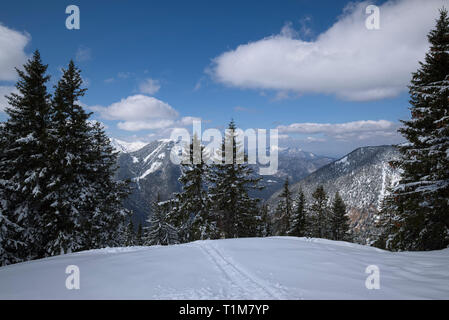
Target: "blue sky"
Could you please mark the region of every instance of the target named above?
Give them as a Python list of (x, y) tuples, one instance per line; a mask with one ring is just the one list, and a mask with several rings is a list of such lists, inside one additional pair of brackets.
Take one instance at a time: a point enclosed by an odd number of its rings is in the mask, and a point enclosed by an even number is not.
[[(422, 4), (418, 1), (400, 1), (396, 3), (381, 1), (350, 4), (346, 1), (306, 1), (294, 0), (272, 1), (171, 1), (16, 1), (3, 2), (0, 14), (1, 33), (22, 36), (23, 45), (7, 50), (9, 38), (3, 37), (0, 50), (11, 55), (11, 59), (0, 58), (0, 92), (5, 93), (16, 81), (6, 73), (20, 62), (20, 53), (26, 56), (39, 49), (55, 85), (62, 68), (73, 58), (82, 71), (88, 90), (81, 102), (95, 114), (91, 117), (106, 124), (108, 135), (130, 141), (168, 137), (173, 127), (188, 127), (191, 117), (202, 118), (204, 127), (224, 127), (232, 117), (240, 128), (280, 129), (281, 145), (294, 145), (319, 154), (339, 156), (361, 145), (386, 144), (402, 141), (396, 133), (398, 119), (409, 118), (406, 84), (426, 50), (425, 35), (433, 24), (439, 6), (447, 2), (437, 0)], [(363, 23), (368, 15), (364, 10), (370, 3), (380, 6), (381, 29), (368, 31)], [(80, 8), (80, 30), (67, 30), (65, 8), (72, 3)], [(414, 27), (404, 28), (404, 22), (417, 12), (425, 12), (415, 19)], [(376, 49), (363, 49), (358, 39), (367, 39), (367, 47), (374, 43)], [(394, 21), (395, 10), (405, 14)], [(320, 50), (320, 55), (309, 50)]]

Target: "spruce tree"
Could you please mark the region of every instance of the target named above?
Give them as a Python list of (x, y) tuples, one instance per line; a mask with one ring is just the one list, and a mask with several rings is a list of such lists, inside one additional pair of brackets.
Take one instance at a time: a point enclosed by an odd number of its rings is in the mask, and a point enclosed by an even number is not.
[(132, 246), (136, 245), (136, 237), (132, 220), (130, 218), (130, 221), (129, 221), (126, 233), (126, 237), (125, 246)]
[(130, 193), (129, 181), (115, 180), (114, 176), (117, 169), (117, 153), (111, 145), (109, 139), (100, 123), (95, 123), (90, 125), (92, 130), (91, 139), (91, 149), (89, 155), (89, 174), (90, 178), (89, 182), (90, 189), (93, 189), (92, 193), (87, 193), (85, 199), (88, 206), (87, 210), (88, 215), (81, 227), (85, 232), (89, 248), (114, 247), (123, 245), (125, 240), (126, 228), (126, 220), (130, 218), (131, 212), (123, 207), (123, 201)]
[(175, 244), (179, 243), (178, 238), (178, 232), (176, 228), (169, 223), (168, 218), (168, 213), (170, 210), (170, 201), (162, 202), (161, 203), (159, 193), (157, 199), (152, 205), (152, 214), (151, 218), (147, 220), (149, 224), (144, 239), (144, 244), (149, 246), (154, 245), (166, 245)]
[(301, 188), (296, 199), (296, 207), (293, 211), (291, 218), (290, 229), (288, 233), (291, 236), (302, 237), (306, 236), (306, 209), (305, 196)]
[(63, 75), (56, 86), (52, 101), (51, 116), (52, 123), (50, 139), (48, 146), (48, 158), (51, 164), (49, 171), (52, 181), (48, 188), (48, 193), (44, 198), (51, 202), (50, 209), (42, 213), (46, 231), (44, 237), (44, 248), (46, 256), (72, 252), (86, 247), (87, 243), (81, 225), (85, 219), (88, 219), (85, 207), (86, 200), (93, 191), (89, 178), (89, 160), (87, 156), (89, 152), (91, 131), (87, 121), (89, 116), (79, 104), (79, 98), (83, 96), (86, 90), (83, 86), (80, 71), (71, 60), (67, 69), (62, 69)]
[(135, 244), (136, 245), (140, 246), (143, 245), (143, 233), (142, 224), (140, 221), (137, 230)]
[(313, 199), (311, 207), (312, 221), (311, 226), (312, 236), (319, 238), (329, 238), (329, 229), (328, 225), (329, 211), (327, 205), (327, 196), (323, 186), (321, 185), (316, 188), (316, 189), (312, 195)]
[(261, 237), (268, 237), (273, 235), (271, 219), (269, 212), (268, 205), (264, 203), (264, 204), (261, 205), (260, 211), (260, 220), (258, 228), (258, 236)]
[[(236, 140), (237, 134), (235, 122), (231, 120), (222, 145), (222, 149), (217, 154), (220, 160), (211, 165), (209, 171), (208, 178), (210, 185), (209, 192), (212, 205), (211, 211), (218, 215), (218, 227), (223, 237), (228, 238), (255, 236), (257, 232), (257, 226), (260, 220), (258, 208), (259, 199), (253, 199), (248, 194), (249, 189), (262, 189), (259, 184), (260, 178), (254, 178), (253, 171), (245, 162), (246, 158), (242, 144)], [(228, 155), (225, 150), (232, 150)]]
[(207, 173), (206, 156), (204, 151), (204, 147), (195, 133), (193, 138), (188, 147), (188, 152), (185, 152), (183, 162), (181, 168), (181, 176), (179, 180), (182, 186), (182, 192), (175, 195), (173, 209), (169, 214), (172, 224), (179, 230), (181, 242), (187, 242), (197, 240), (216, 238), (216, 222), (212, 214), (209, 210), (209, 200), (206, 191), (205, 181)]
[(346, 213), (346, 206), (343, 200), (338, 192), (336, 192), (332, 205), (330, 220), (330, 224), (332, 229), (332, 240), (339, 240), (346, 241), (350, 240), (349, 231), (349, 219)]
[[(393, 219), (395, 228), (384, 228), (387, 233), (382, 236), (387, 248), (393, 250), (430, 250), (446, 248), (449, 244), (449, 102), (449, 17), (446, 9), (442, 9), (435, 28), (429, 32), (430, 51), (425, 55), (425, 61), (420, 63), (420, 68), (413, 74), (409, 91), (411, 97), (410, 102), (411, 120), (401, 122), (405, 125), (398, 130), (409, 141), (399, 146), (403, 158), (395, 164), (402, 170), (401, 180), (390, 196), (389, 208), (395, 216)], [(392, 219), (383, 219), (388, 221)]]
[(2, 229), (7, 224), (13, 226), (13, 238), (17, 244), (22, 244), (13, 252), (9, 251), (15, 261), (26, 260), (45, 256), (43, 248), (43, 237), (46, 229), (42, 219), (42, 213), (49, 210), (51, 203), (45, 199), (48, 187), (51, 182), (49, 175), (48, 149), (50, 138), (51, 125), (50, 112), (50, 96), (47, 91), (46, 84), (50, 77), (46, 74), (47, 66), (42, 63), (39, 51), (35, 51), (33, 55), (24, 66), (24, 71), (16, 69), (19, 77), (16, 87), (19, 94), (13, 93), (7, 97), (10, 106), (5, 109), (9, 119), (4, 123), (2, 130), (0, 161), (0, 184), (3, 210)]
[(278, 201), (278, 205), (276, 209), (276, 213), (278, 220), (278, 235), (287, 235), (290, 228), (290, 219), (291, 221), (293, 203), (291, 191), (289, 189), (289, 181), (287, 176), (283, 186), (282, 192), (279, 196), (280, 200)]

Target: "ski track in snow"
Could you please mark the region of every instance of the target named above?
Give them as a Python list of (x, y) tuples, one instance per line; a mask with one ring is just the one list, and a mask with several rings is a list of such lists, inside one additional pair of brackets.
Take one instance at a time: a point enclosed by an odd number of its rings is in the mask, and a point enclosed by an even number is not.
[(216, 247), (206, 240), (197, 242), (196, 244), (204, 253), (208, 258), (224, 275), (231, 283), (233, 287), (239, 288), (247, 299), (285, 299), (279, 290), (271, 287), (262, 280), (244, 270), (235, 263), (230, 261), (230, 258), (225, 257), (223, 253), (219, 251), (217, 247)]

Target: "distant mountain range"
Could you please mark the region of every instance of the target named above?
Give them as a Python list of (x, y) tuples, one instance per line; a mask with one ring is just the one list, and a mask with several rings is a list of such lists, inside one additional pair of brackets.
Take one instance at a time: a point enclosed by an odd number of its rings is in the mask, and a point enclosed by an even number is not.
[[(119, 153), (118, 161), (119, 169), (117, 173), (117, 179), (131, 179), (132, 193), (125, 202), (126, 207), (134, 211), (134, 223), (143, 222), (151, 213), (151, 204), (159, 194), (162, 200), (170, 199), (174, 192), (182, 191), (178, 179), (181, 173), (180, 166), (173, 164), (170, 159), (170, 153), (175, 144), (174, 140), (159, 140), (146, 144), (141, 142), (129, 143), (115, 139), (111, 139), (111, 143)], [(296, 182), (323, 166), (333, 161), (333, 158), (319, 156), (312, 153), (303, 151), (297, 148), (287, 148), (279, 150), (278, 160), (279, 164), (277, 174), (268, 176), (261, 176), (261, 185), (265, 186), (264, 190), (251, 192), (252, 196), (267, 199), (276, 191), (280, 189), (287, 175), (292, 182)], [(258, 177), (259, 165), (250, 165), (254, 170), (254, 175)]]
[[(364, 243), (368, 242), (379, 209), (383, 199), (388, 192), (389, 188), (396, 184), (399, 180), (400, 174), (398, 170), (391, 167), (389, 163), (399, 157), (399, 151), (394, 146), (378, 146), (374, 147), (364, 147), (356, 149), (344, 157), (320, 168), (295, 184), (291, 188), (295, 197), (301, 187), (309, 204), (312, 199), (312, 194), (319, 185), (323, 185), (331, 201), (337, 191), (340, 193), (347, 206), (352, 228), (357, 242)], [(268, 201), (271, 209), (275, 208), (279, 195), (279, 191), (274, 193)]]

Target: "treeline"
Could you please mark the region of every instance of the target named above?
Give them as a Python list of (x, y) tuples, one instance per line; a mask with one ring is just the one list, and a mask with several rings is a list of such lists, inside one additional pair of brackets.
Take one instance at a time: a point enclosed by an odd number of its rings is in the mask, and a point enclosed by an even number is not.
[[(184, 155), (186, 163), (182, 165), (182, 173), (179, 179), (182, 185), (182, 191), (167, 201), (156, 200), (152, 206), (152, 216), (147, 221), (149, 226), (143, 229), (140, 224), (137, 234), (130, 221), (127, 236), (129, 245), (166, 245), (208, 239), (252, 237), (281, 236), (316, 237), (347, 241), (351, 240), (349, 229), (349, 219), (346, 215), (346, 206), (337, 192), (330, 207), (328, 203), (328, 198), (322, 186), (313, 193), (313, 202), (308, 205), (302, 192), (294, 200), (289, 187), (287, 178), (276, 209), (272, 212), (266, 203), (262, 203), (260, 199), (251, 198), (247, 192), (251, 189), (261, 189), (259, 182), (260, 178), (255, 178), (251, 169), (245, 164), (239, 163), (238, 159), (245, 157), (242, 146), (236, 142), (235, 125), (233, 121), (229, 124), (227, 135), (223, 141), (222, 148), (216, 156), (221, 157), (222, 161), (209, 164), (210, 155), (205, 154), (204, 146), (195, 154), (194, 145), (200, 146), (200, 141), (194, 136)], [(225, 163), (226, 156), (224, 150), (232, 150), (232, 164), (229, 160)]]
[(85, 112), (78, 100), (85, 94), (79, 69), (70, 61), (54, 89), (53, 95), (48, 92), (47, 85), (50, 78), (46, 73), (48, 66), (42, 63), (40, 54), (37, 50), (21, 70), (17, 70), (19, 79), (16, 85), (17, 92), (7, 97), (9, 105), (6, 109), (8, 119), (0, 125), (0, 266), (13, 263), (76, 251), (102, 247), (124, 245), (126, 222), (130, 214), (121, 204), (129, 191), (127, 183), (113, 179), (116, 168), (116, 156), (104, 131), (100, 124), (89, 120), (90, 114)]
[[(179, 180), (182, 186), (182, 192), (175, 194), (173, 198), (166, 201), (160, 201), (159, 196), (152, 206), (152, 214), (142, 236), (133, 235), (133, 227), (129, 227), (128, 239), (136, 239), (134, 244), (153, 245), (164, 245), (189, 242), (197, 240), (262, 236), (264, 227), (264, 222), (261, 212), (260, 199), (250, 197), (248, 191), (252, 189), (262, 189), (259, 183), (260, 178), (254, 178), (252, 169), (246, 164), (241, 161), (245, 156), (242, 146), (236, 139), (237, 134), (235, 123), (231, 121), (220, 151), (215, 155), (208, 155), (195, 134), (190, 144), (184, 148), (183, 159), (181, 166), (181, 176)], [(209, 164), (210, 157), (218, 156), (220, 160)], [(229, 161), (230, 155), (226, 157), (225, 150), (231, 150), (233, 159)]]
[(285, 182), (276, 207), (274, 214), (271, 233), (275, 235), (285, 236), (309, 237), (324, 238), (334, 240), (351, 241), (350, 224), (345, 204), (338, 192), (334, 196), (333, 201), (330, 203), (328, 196), (325, 191), (323, 186), (318, 186), (313, 193), (311, 203), (306, 203), (304, 192), (300, 189), (295, 199), (289, 188), (288, 177)]

